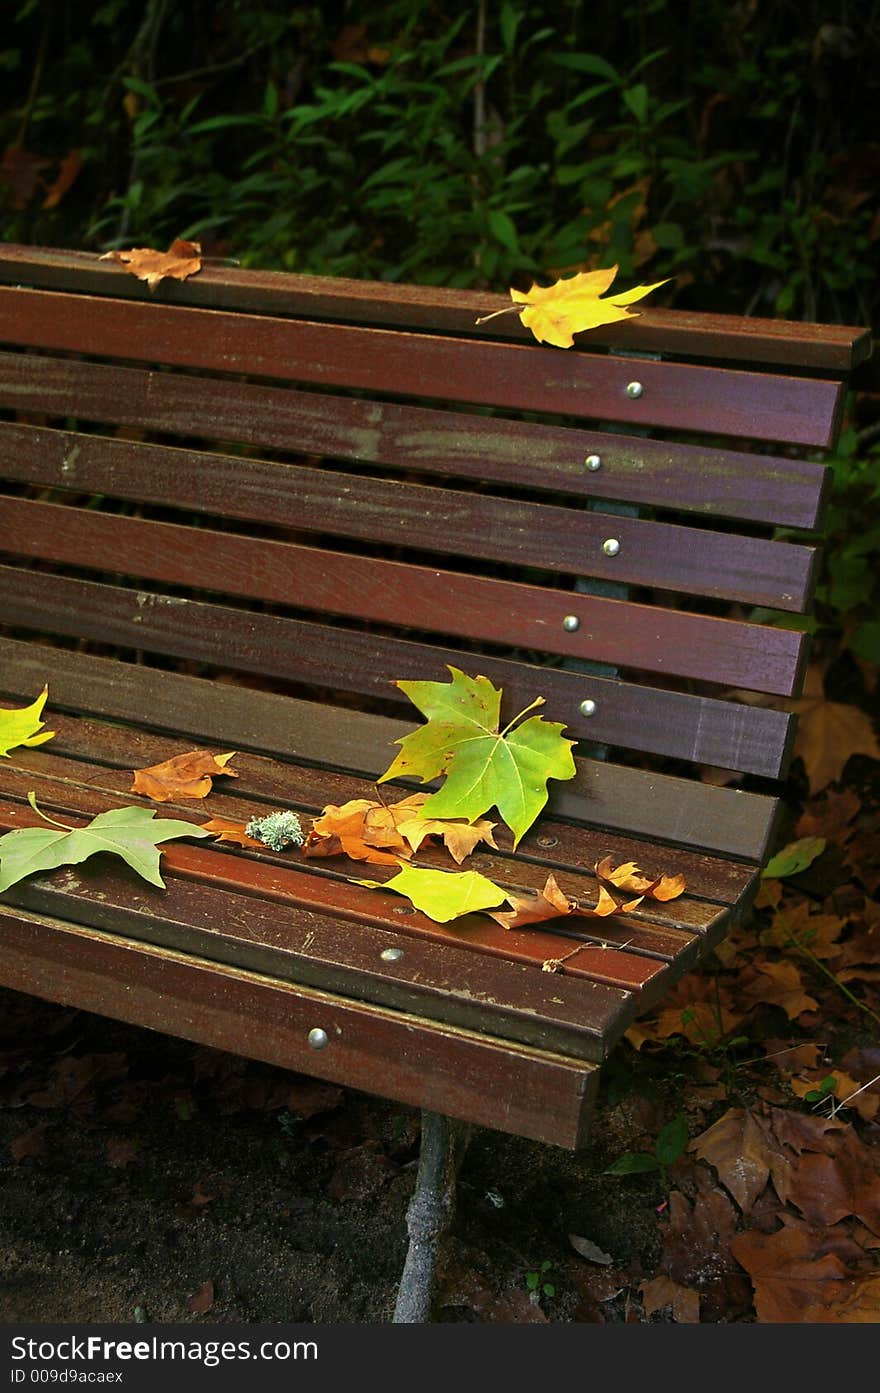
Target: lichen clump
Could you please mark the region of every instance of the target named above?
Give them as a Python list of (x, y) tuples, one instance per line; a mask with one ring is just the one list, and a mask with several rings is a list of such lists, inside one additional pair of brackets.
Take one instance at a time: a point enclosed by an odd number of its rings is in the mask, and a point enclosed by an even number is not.
[(248, 836), (260, 841), (274, 851), (281, 851), (290, 846), (300, 846), (305, 841), (300, 820), (297, 813), (287, 810), (273, 812), (265, 816), (251, 819), (246, 826), (245, 831)]

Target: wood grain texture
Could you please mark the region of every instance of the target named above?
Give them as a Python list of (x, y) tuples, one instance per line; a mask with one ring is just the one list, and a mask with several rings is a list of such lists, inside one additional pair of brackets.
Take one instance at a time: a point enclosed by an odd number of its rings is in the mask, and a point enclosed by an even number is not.
[[(0, 682), (8, 695), (35, 695), (51, 673), (53, 707), (193, 735), (199, 742), (269, 754), (282, 759), (316, 763), (315, 749), (322, 750), (324, 768), (362, 774), (372, 781), (389, 765), (394, 752), (393, 742), (414, 728), (414, 724), (347, 709), (344, 721), (319, 704), (132, 664), (121, 666), (118, 661), (0, 637)], [(552, 782), (548, 812), (596, 828), (607, 842), (612, 833), (720, 852), (727, 858), (760, 862), (774, 831), (778, 807), (777, 799), (599, 761), (579, 760), (576, 778), (565, 784)]]
[[(81, 352), (84, 320), (89, 324), (89, 349), (94, 355), (378, 392), (622, 422), (630, 426), (669, 428), (820, 447), (832, 445), (838, 432), (844, 392), (838, 382), (825, 379), (752, 373), (742, 370), (640, 360), (636, 371), (630, 359), (568, 353), (535, 345), (505, 344), (217, 311), (0, 287), (0, 343)], [(644, 390), (637, 400), (628, 396), (626, 387), (637, 377)]]
[[(512, 839), (504, 825), (495, 825), (498, 852), (476, 851), (476, 863), (488, 875), (524, 889), (540, 888), (548, 870), (563, 874), (571, 893), (591, 904), (595, 898), (594, 864), (608, 854), (618, 861), (635, 860), (649, 873), (683, 873), (687, 882), (687, 895), (667, 904), (646, 900), (628, 919), (629, 923), (650, 923), (653, 929), (681, 926), (700, 937), (714, 931), (716, 913), (732, 911), (753, 890), (757, 877), (755, 867), (672, 845), (662, 845), (561, 822), (544, 813), (538, 825), (524, 836), (511, 863)], [(57, 732), (50, 746), (17, 749), (2, 766), (4, 788), (16, 790), (20, 802), (36, 775), (47, 781), (78, 785), (76, 796), (81, 797), (83, 783), (102, 797), (131, 783), (131, 770), (164, 761), (193, 747), (192, 738), (162, 734), (147, 728), (62, 713), (55, 704), (53, 688), (52, 727)], [(309, 818), (330, 803), (339, 805), (352, 798), (375, 799), (375, 784), (364, 778), (239, 750), (236, 756), (237, 780), (213, 788), (211, 805), (220, 815), (241, 819), (290, 804)], [(645, 940), (644, 951), (674, 957), (680, 945)], [(332, 875), (336, 864), (348, 869), (347, 861), (309, 864), (312, 873)], [(269, 852), (247, 852), (249, 856), (278, 862)], [(613, 924), (602, 925), (602, 937), (613, 931)], [(178, 811), (189, 813), (193, 806), (181, 803)], [(428, 860), (432, 853), (419, 851)]]
[[(201, 377), (195, 391), (188, 375), (33, 355), (0, 353), (0, 405), (112, 424), (337, 458), (532, 489), (547, 489), (593, 500), (623, 500), (717, 516), (809, 529), (818, 526), (830, 471), (825, 466), (797, 459), (662, 440), (446, 410)], [(583, 462), (591, 454), (600, 455), (600, 470), (588, 471)], [(4, 455), (9, 467), (15, 468), (15, 449)], [(76, 461), (67, 453), (61, 459), (73, 471)]]
[[(0, 565), (0, 610), (10, 625), (39, 632), (94, 640), (196, 662), (211, 663), (217, 659), (217, 635), (222, 634), (222, 664), (240, 672), (280, 678), (319, 689), (355, 693), (395, 703), (408, 712), (412, 705), (387, 675), (404, 673), (411, 680), (448, 681), (448, 666), (473, 664), (473, 654), (396, 638), (193, 600), (183, 607), (155, 601), (140, 603), (130, 589)], [(510, 706), (521, 710), (539, 693), (546, 698), (547, 710), (566, 725), (569, 736), (773, 778), (783, 775), (790, 755), (794, 717), (772, 708), (640, 685), (481, 654), (479, 670), (504, 691)], [(579, 708), (587, 698), (596, 702), (595, 714), (586, 718)]]
[[(804, 635), (790, 630), (514, 582), (217, 531), (16, 498), (0, 497), (0, 535), (5, 549), (22, 556), (251, 599), (427, 632), (590, 660), (786, 696), (798, 693), (807, 648)], [(143, 603), (187, 603), (186, 598), (168, 597)], [(563, 626), (569, 616), (577, 622), (573, 630)]]
[[(590, 1064), (470, 1032), (275, 979), (0, 905), (3, 981), (8, 987), (125, 1021), (483, 1125), (575, 1149), (584, 1142), (599, 1071)], [(316, 1026), (327, 1031), (331, 1044), (319, 1051), (308, 1048), (308, 1032)]]
[[(282, 313), (480, 336), (527, 340), (531, 337), (516, 315), (507, 315), (487, 326), (476, 326), (475, 318), (502, 308), (509, 302), (506, 296), (486, 292), (249, 270), (210, 265), (185, 283), (165, 281), (157, 288), (156, 297), (164, 302), (277, 314)], [(871, 350), (871, 332), (864, 327), (798, 323), (793, 321), (659, 309), (648, 306), (633, 321), (598, 327), (583, 344), (710, 357), (846, 372), (867, 359)], [(0, 250), (0, 282), (138, 299), (147, 299), (147, 289), (113, 263), (101, 262), (96, 253), (6, 244)]]
[[(594, 577), (792, 611), (805, 609), (811, 594), (816, 552), (812, 547), (629, 517), (613, 517), (576, 507), (525, 501), (332, 470), (55, 431), (0, 425), (0, 475), (30, 483), (173, 507), (182, 511), (288, 528), (294, 523), (297, 533), (318, 535), (326, 546), (334, 536), (457, 557), (474, 558), (550, 572)], [(612, 536), (619, 550), (608, 556), (603, 545)]]

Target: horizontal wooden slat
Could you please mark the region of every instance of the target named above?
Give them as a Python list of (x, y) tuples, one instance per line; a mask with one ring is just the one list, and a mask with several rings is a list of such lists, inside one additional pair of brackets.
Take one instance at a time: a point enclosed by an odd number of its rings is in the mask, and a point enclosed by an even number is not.
[[(598, 1069), (584, 1062), (487, 1037), (275, 979), (0, 905), (0, 975), (7, 987), (181, 1037), (455, 1117), (574, 1149), (582, 1143), (595, 1095)], [(307, 1036), (316, 1025), (326, 1030), (332, 1043), (320, 1052), (308, 1048)]]
[[(192, 436), (238, 442), (535, 489), (548, 489), (594, 500), (612, 499), (810, 530), (817, 525), (829, 471), (825, 466), (794, 459), (580, 429), (238, 382), (201, 379), (196, 389), (189, 376), (34, 355), (0, 353), (0, 406)], [(599, 454), (599, 471), (586, 470), (585, 457)], [(77, 463), (68, 451), (63, 459), (72, 473)]]
[[(510, 866), (511, 835), (503, 825), (496, 824), (495, 837), (500, 852), (476, 851), (470, 864), (479, 864), (485, 873), (530, 890), (542, 886), (548, 870), (564, 873), (566, 886), (584, 902), (593, 903), (596, 891), (594, 865), (608, 853), (617, 861), (635, 860), (649, 873), (682, 873), (688, 885), (684, 898), (666, 904), (647, 900), (627, 919), (628, 924), (649, 922), (654, 926), (681, 926), (704, 937), (715, 928), (714, 909), (736, 912), (755, 887), (756, 873), (754, 867), (677, 846), (641, 841), (558, 821), (546, 812), (523, 838)], [(164, 761), (193, 747), (192, 736), (163, 734), (146, 727), (80, 715), (72, 716), (58, 709), (53, 684), (50, 727), (56, 732), (50, 747), (17, 748), (1, 767), (5, 788), (13, 787), (12, 771), (28, 771), (42, 777), (88, 784), (102, 790), (119, 789), (122, 770), (129, 788), (132, 770)], [(370, 779), (239, 750), (236, 756), (237, 779), (214, 786), (211, 805), (221, 815), (240, 819), (292, 803), (307, 816), (321, 811), (329, 803), (339, 805), (353, 798), (376, 799), (375, 785)], [(334, 875), (336, 865), (347, 871), (347, 861), (312, 862), (314, 873)], [(667, 957), (679, 950), (644, 940), (644, 951)], [(621, 943), (630, 933), (614, 936), (614, 923), (602, 924), (600, 937)], [(18, 699), (1, 698), (4, 705), (19, 705), (31, 692), (26, 680)], [(248, 852), (248, 857), (267, 858), (270, 853)], [(431, 853), (420, 850), (420, 858), (431, 860)], [(192, 805), (180, 804), (181, 809), (190, 813)]]
[[(357, 539), (558, 572), (596, 577), (788, 610), (804, 610), (810, 594), (816, 553), (812, 547), (562, 507), (320, 469), (163, 446), (0, 424), (0, 477), (101, 494), (242, 520), (296, 528), (297, 532)], [(609, 535), (619, 544), (614, 556), (603, 551)]]
[[(509, 299), (482, 291), (299, 275), (208, 264), (188, 282), (163, 281), (154, 294), (162, 300), (215, 308), (255, 310), (264, 313), (291, 314), (465, 334), (530, 339), (530, 335), (514, 313), (478, 327), (476, 317), (503, 308)], [(870, 332), (864, 328), (648, 308), (630, 321), (600, 327), (578, 341), (584, 348), (595, 345), (788, 365), (847, 372), (870, 355)], [(101, 261), (96, 253), (6, 244), (0, 250), (0, 282), (144, 299), (149, 292), (113, 262)]]
[[(782, 695), (796, 694), (801, 680), (806, 643), (803, 633), (509, 581), (486, 578), (188, 526), (99, 513), (86, 509), (0, 496), (0, 546), (17, 555), (228, 594), (391, 625), (632, 667)], [(576, 628), (563, 627), (565, 618), (577, 620)]]
[[(210, 886), (412, 936), (535, 967), (581, 942), (584, 946), (567, 966), (567, 974), (630, 991), (653, 979), (661, 963), (677, 974), (717, 942), (731, 922), (728, 908), (685, 894), (672, 902), (645, 900), (629, 913), (601, 923), (579, 913), (528, 930), (504, 930), (487, 916), (472, 915), (443, 926), (414, 910), (392, 892), (381, 897), (356, 883), (365, 877), (384, 882), (396, 874), (396, 867), (361, 863), (342, 855), (324, 859), (289, 850), (283, 856), (261, 849), (181, 843), (168, 848), (163, 861), (171, 873)], [(131, 791), (132, 773), (41, 751), (41, 760), (25, 749), (0, 770), (0, 819), (7, 830), (38, 824), (27, 799), (34, 792), (43, 812), (67, 821), (87, 819), (110, 808), (154, 805)], [(479, 871), (503, 888), (519, 894), (543, 890), (548, 873), (559, 871), (552, 858), (541, 863), (510, 853), (509, 844), (502, 852), (476, 851), (468, 858), (467, 868)], [(162, 805), (159, 813), (199, 822), (209, 814), (239, 822), (271, 812), (271, 804), (253, 798), (236, 784), (236, 794), (212, 791), (210, 806), (182, 798)], [(566, 868), (561, 880), (566, 894), (586, 911), (595, 905), (598, 895), (597, 876)], [(424, 842), (410, 864), (448, 871), (455, 869), (447, 853)], [(286, 805), (303, 815), (303, 827), (311, 825), (300, 798), (287, 795)], [(288, 765), (277, 766), (290, 789), (298, 773)], [(237, 764), (246, 781), (248, 756), (237, 752)], [(333, 783), (329, 781), (322, 796), (333, 800)], [(655, 851), (655, 866), (665, 866), (662, 851)], [(649, 970), (637, 960), (653, 959)]]
[[(334, 885), (335, 903), (322, 912), (276, 898), (267, 904), (254, 893), (242, 893), (174, 875), (174, 864), (183, 856), (198, 864), (200, 848), (177, 848), (162, 858), (165, 889), (152, 888), (111, 859), (57, 871), (16, 885), (2, 895), (3, 903), (299, 984), (399, 1010), (415, 1012), (432, 1020), (600, 1063), (631, 1020), (636, 1008), (633, 987), (658, 981), (645, 1000), (656, 999), (659, 984), (668, 974), (665, 963), (611, 952), (604, 954), (630, 964), (632, 981), (629, 992), (583, 975), (546, 974), (538, 964), (468, 950), (450, 935), (446, 942), (391, 932), (371, 924), (361, 909), (361, 923), (337, 912), (368, 893), (360, 887)], [(545, 958), (577, 946), (549, 934)], [(383, 961), (381, 953), (390, 947), (402, 951), (396, 962)], [(206, 860), (230, 864), (233, 858), (208, 851)], [(602, 950), (585, 948), (577, 957), (600, 959)], [(0, 827), (9, 825), (0, 802)]]
[[(144, 603), (143, 592), (0, 564), (0, 612), (8, 624), (48, 634), (69, 635), (204, 663), (222, 661), (225, 667), (337, 691), (355, 692), (393, 702), (410, 712), (410, 702), (388, 676), (405, 673), (410, 680), (448, 681), (447, 665), (474, 665), (502, 689), (513, 708), (523, 709), (539, 692), (573, 738), (596, 741), (773, 778), (785, 772), (793, 733), (793, 717), (786, 712), (665, 689), (645, 687), (571, 671), (433, 647), (414, 642), (192, 600), (182, 607), (153, 592)], [(593, 716), (583, 716), (579, 705), (588, 698), (597, 704)]]
[[(170, 731), (191, 733), (201, 741), (317, 763), (319, 749), (326, 767), (362, 773), (374, 779), (387, 767), (395, 751), (392, 742), (413, 729), (413, 724), (347, 710), (341, 720), (336, 709), (264, 692), (258, 692), (137, 665), (124, 666), (124, 680), (118, 661), (0, 638), (0, 681), (8, 693), (35, 693), (49, 680), (54, 703), (62, 709), (83, 711)], [(596, 761), (580, 761), (577, 779), (563, 785), (552, 781), (549, 811), (603, 829), (724, 853), (731, 858), (761, 861), (773, 831), (778, 807), (775, 799)]]
[[(636, 370), (628, 359), (575, 354), (535, 345), (500, 344), (376, 329), (273, 318), (0, 287), (0, 343), (83, 352), (83, 325), (87, 323), (90, 354), (261, 377), (378, 391), (399, 396), (427, 397), (602, 420), (824, 447), (835, 441), (843, 398), (841, 384), (829, 380), (749, 373), (744, 370), (641, 361)], [(628, 395), (627, 386), (636, 376), (644, 389), (636, 399)]]

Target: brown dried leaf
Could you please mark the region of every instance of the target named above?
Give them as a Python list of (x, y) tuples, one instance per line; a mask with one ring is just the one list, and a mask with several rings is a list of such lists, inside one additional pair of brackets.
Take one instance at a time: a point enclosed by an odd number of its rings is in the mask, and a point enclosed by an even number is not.
[(364, 839), (365, 816), (370, 809), (381, 806), (368, 799), (353, 799), (342, 805), (327, 805), (319, 817), (315, 819), (303, 845), (304, 855), (308, 857), (327, 857), (345, 854), (352, 859), (377, 864), (399, 865), (400, 857), (410, 855), (408, 847), (400, 841), (404, 849), (392, 854), (375, 846), (368, 845)]
[(44, 210), (50, 209), (56, 206), (72, 186), (81, 171), (83, 162), (79, 151), (71, 149), (61, 162), (57, 176), (48, 189), (42, 205)]
[[(471, 824), (461, 821), (416, 818), (400, 822), (397, 829), (415, 853), (426, 836), (437, 836), (442, 839), (446, 848), (457, 864), (461, 864), (466, 857), (472, 853), (476, 845), (481, 841), (497, 850), (493, 835), (494, 823), (482, 818)], [(419, 795), (424, 801), (428, 795)]]
[(765, 1130), (750, 1111), (739, 1108), (731, 1108), (707, 1130), (688, 1144), (688, 1149), (715, 1168), (720, 1181), (733, 1197), (746, 1216), (765, 1188), (770, 1177), (771, 1166), (777, 1154)]
[(603, 882), (609, 887), (630, 891), (641, 896), (646, 896), (661, 901), (669, 901), (680, 896), (686, 887), (686, 882), (683, 875), (647, 877), (634, 862), (626, 862), (615, 868), (612, 857), (607, 856), (593, 868), (601, 884)]
[(205, 798), (211, 790), (213, 778), (222, 775), (237, 777), (236, 772), (225, 767), (236, 751), (214, 754), (207, 750), (196, 750), (179, 755), (159, 764), (135, 771), (131, 792), (140, 793), (156, 802), (164, 802), (179, 798)]
[(41, 157), (20, 145), (12, 145), (7, 147), (0, 162), (0, 183), (6, 183), (10, 187), (12, 208), (17, 211), (23, 210), (31, 200), (42, 181), (40, 172), (50, 165), (51, 161)]
[(554, 877), (551, 873), (547, 878), (543, 890), (533, 895), (518, 895), (510, 892), (506, 897), (513, 908), (509, 910), (485, 910), (486, 913), (504, 927), (510, 929), (522, 927), (530, 923), (541, 922), (570, 914), (577, 909), (577, 901), (570, 899), (560, 889)]
[(47, 1154), (47, 1140), (48, 1124), (42, 1123), (13, 1138), (9, 1145), (13, 1159), (18, 1162), (26, 1158), (32, 1158), (39, 1159)]
[(844, 1244), (842, 1257), (840, 1241), (835, 1234), (802, 1226), (788, 1225), (775, 1233), (767, 1234), (751, 1231), (735, 1235), (730, 1249), (752, 1279), (757, 1318), (760, 1323), (871, 1323), (880, 1320), (880, 1277), (874, 1272), (852, 1272), (846, 1261), (855, 1245)]
[(643, 1282), (639, 1290), (647, 1317), (668, 1307), (671, 1308), (673, 1318), (676, 1323), (700, 1323), (700, 1293), (682, 1285), (667, 1276), (661, 1276)]
[(246, 824), (222, 818), (213, 818), (202, 825), (203, 830), (212, 832), (218, 841), (231, 843), (246, 847), (253, 847), (265, 850), (265, 844), (258, 839), (248, 836), (245, 830)]
[(801, 1013), (818, 1009), (818, 1001), (804, 990), (801, 974), (796, 964), (789, 961), (770, 962), (765, 961), (749, 965), (742, 972), (737, 992), (738, 999), (748, 1010), (766, 1004), (782, 1007), (789, 1019), (796, 1019)]
[(145, 281), (152, 292), (164, 277), (182, 281), (201, 270), (201, 247), (199, 243), (176, 239), (165, 253), (149, 248), (134, 248), (126, 250), (114, 250), (104, 254), (100, 259), (111, 259), (116, 261), (137, 278)]

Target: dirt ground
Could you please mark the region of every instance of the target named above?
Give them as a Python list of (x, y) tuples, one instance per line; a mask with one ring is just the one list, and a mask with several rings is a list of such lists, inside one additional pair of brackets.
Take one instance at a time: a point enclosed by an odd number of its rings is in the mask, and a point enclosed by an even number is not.
[[(0, 1320), (7, 1322), (385, 1322), (391, 1313), (406, 1249), (405, 1211), (415, 1178), (420, 1118), (417, 1112), (131, 1027), (6, 992), (0, 993), (0, 1175)], [(622, 1319), (630, 1286), (657, 1256), (658, 1177), (603, 1177), (599, 1171), (637, 1139), (647, 1119), (632, 1098), (627, 1105), (602, 1107), (592, 1147), (578, 1156), (485, 1130), (473, 1133), (461, 1172), (456, 1220), (444, 1253), (435, 1315), (440, 1321), (557, 1321)], [(573, 1250), (568, 1234), (590, 1239), (612, 1262), (589, 1264)]]

